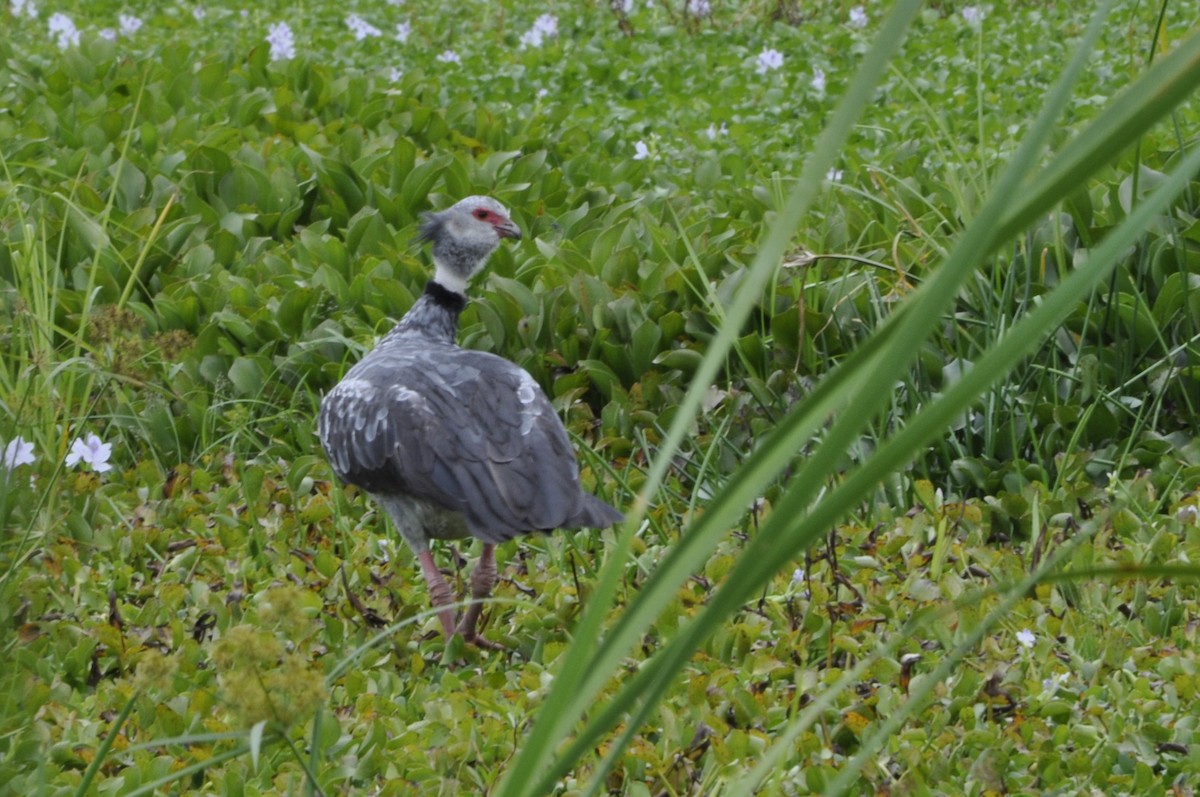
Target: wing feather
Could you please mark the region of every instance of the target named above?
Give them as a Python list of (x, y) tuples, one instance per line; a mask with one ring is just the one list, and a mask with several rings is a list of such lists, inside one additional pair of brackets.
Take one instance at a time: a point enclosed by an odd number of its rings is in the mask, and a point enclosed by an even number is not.
[(621, 514), (581, 491), (576, 459), (567, 434), (548, 399), (528, 373), (511, 362), (487, 353), (446, 346), (415, 352), (374, 352), (354, 367), (322, 402), (318, 426), (320, 439), (339, 478), (372, 492), (407, 493), (464, 514), (473, 536), (496, 543), (530, 531), (579, 526), (598, 521), (615, 522)]

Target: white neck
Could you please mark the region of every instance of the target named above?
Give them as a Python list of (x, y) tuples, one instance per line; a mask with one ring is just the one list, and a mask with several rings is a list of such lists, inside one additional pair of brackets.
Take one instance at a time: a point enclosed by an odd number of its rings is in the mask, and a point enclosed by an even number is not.
[(447, 290), (466, 296), (467, 282), (449, 269), (444, 266), (434, 257), (435, 272), (433, 277), (434, 281), (438, 283)]

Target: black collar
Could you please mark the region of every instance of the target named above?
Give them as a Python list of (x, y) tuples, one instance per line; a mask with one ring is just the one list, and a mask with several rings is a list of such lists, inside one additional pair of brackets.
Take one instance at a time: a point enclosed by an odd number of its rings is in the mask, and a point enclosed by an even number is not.
[(426, 284), (424, 294), (432, 299), (434, 303), (446, 310), (456, 314), (461, 313), (467, 304), (466, 296), (448, 289), (431, 278)]

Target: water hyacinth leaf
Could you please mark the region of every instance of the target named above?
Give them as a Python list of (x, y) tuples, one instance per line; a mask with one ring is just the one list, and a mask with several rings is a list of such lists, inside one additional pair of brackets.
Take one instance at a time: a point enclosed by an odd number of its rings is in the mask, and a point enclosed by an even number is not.
[(247, 357), (237, 357), (230, 366), (227, 374), (230, 381), (242, 396), (257, 396), (261, 394), (265, 383), (265, 373), (257, 358)]
[(406, 174), (400, 189), (400, 197), (409, 212), (415, 214), (417, 209), (422, 207), (428, 194), (439, 177), (451, 161), (450, 157), (434, 157), (419, 164)]

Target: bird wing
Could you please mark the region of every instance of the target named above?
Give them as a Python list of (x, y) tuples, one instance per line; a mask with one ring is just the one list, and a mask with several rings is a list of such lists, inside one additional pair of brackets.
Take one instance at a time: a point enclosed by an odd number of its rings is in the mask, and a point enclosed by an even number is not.
[(320, 437), (338, 477), (372, 492), (404, 492), (463, 513), (474, 536), (496, 543), (530, 531), (616, 522), (621, 516), (614, 510), (601, 513), (580, 489), (577, 463), (566, 432), (545, 394), (526, 371), (506, 360), (487, 353), (450, 347), (365, 358), (323, 400), (319, 423)]

